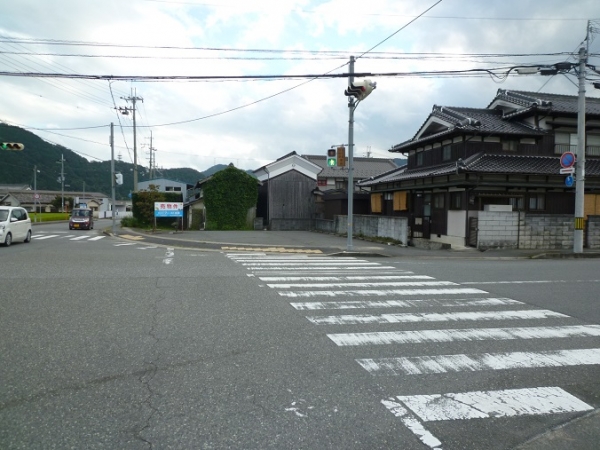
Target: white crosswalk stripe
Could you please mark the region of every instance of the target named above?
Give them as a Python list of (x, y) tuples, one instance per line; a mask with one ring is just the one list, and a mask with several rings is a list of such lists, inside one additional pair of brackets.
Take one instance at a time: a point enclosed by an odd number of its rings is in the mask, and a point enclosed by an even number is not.
[(298, 310), (328, 310), (353, 309), (401, 308), (422, 307), (461, 307), (484, 306), (509, 306), (521, 305), (524, 303), (508, 298), (481, 298), (459, 299), (435, 299), (430, 299), (385, 300), (377, 301), (351, 301), (329, 302), (291, 302), (291, 306)]
[(560, 350), (551, 351), (490, 353), (426, 356), (371, 359), (360, 359), (356, 361), (370, 373), (380, 375), (408, 375), (437, 374), (451, 372), (470, 372), (488, 370), (501, 370), (531, 368), (562, 367), (592, 365), (600, 365), (600, 348), (586, 349)]
[(373, 324), (398, 323), (440, 322), (476, 321), (523, 320), (555, 318), (567, 318), (567, 315), (548, 310), (518, 310), (516, 311), (505, 311), (430, 313), (408, 313), (373, 315), (351, 315), (329, 316), (307, 316), (308, 320), (317, 325)]
[(398, 344), (438, 342), (472, 341), (480, 341), (485, 340), (494, 341), (522, 339), (556, 339), (572, 337), (600, 337), (600, 325), (580, 325), (578, 326), (522, 327), (504, 328), (478, 328), (456, 329), (413, 330), (401, 331), (357, 333), (346, 333), (330, 334), (326, 335), (338, 346), (352, 346)]
[(72, 241), (81, 241), (92, 242), (101, 240), (107, 237), (104, 235), (92, 235), (84, 234), (86, 235), (68, 234), (36, 234), (32, 236), (32, 239), (42, 241), (42, 240), (55, 239), (65, 240)]
[[(355, 358), (356, 363), (373, 376), (397, 377), (441, 376), (448, 373), (499, 371), (595, 366), (600, 364), (600, 350), (597, 339), (600, 335), (600, 325), (581, 324), (568, 315), (551, 310), (534, 308), (518, 300), (490, 295), (486, 291), (465, 285), (485, 285), (485, 282), (457, 283), (375, 262), (349, 258), (298, 256), (272, 257), (264, 254), (227, 254), (227, 257), (241, 265), (267, 287), (286, 299), (307, 299), (289, 303), (297, 312), (310, 311), (306, 319), (311, 323), (322, 328), (330, 340), (338, 347), (354, 347), (363, 353), (386, 345), (400, 355), (405, 354), (401, 346), (422, 344), (423, 352), (415, 356), (367, 357)], [(529, 387), (525, 388), (455, 393), (435, 393), (423, 395), (394, 395), (380, 402), (431, 449), (441, 448), (442, 442), (426, 429), (424, 424), (431, 421), (505, 417), (587, 411), (594, 408), (557, 386)], [(466, 349), (477, 342), (486, 342), (488, 347), (504, 341), (533, 341), (547, 349), (531, 351), (468, 352), (456, 354), (435, 354), (435, 343), (459, 343)], [(333, 333), (332, 327), (361, 326), (360, 332)], [(505, 327), (491, 327), (487, 324), (500, 321), (510, 323)], [(363, 314), (361, 310), (386, 310), (386, 313)], [(325, 312), (345, 310), (343, 315), (329, 315)], [(528, 326), (512, 326), (516, 320)], [(387, 330), (377, 331), (378, 326), (386, 326)], [(389, 331), (391, 325), (403, 328)], [(443, 328), (450, 322), (455, 328)], [(577, 344), (568, 344), (569, 340), (576, 340)], [(428, 324), (434, 325), (427, 329), (421, 329)], [(503, 284), (498, 280), (488, 284)]]

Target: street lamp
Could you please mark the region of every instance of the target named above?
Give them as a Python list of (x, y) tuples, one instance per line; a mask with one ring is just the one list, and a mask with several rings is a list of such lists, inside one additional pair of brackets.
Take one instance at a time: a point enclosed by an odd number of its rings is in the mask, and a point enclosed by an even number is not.
[(356, 83), (354, 81), (354, 66), (355, 58), (351, 55), (349, 66), (348, 88), (343, 93), (350, 98), (348, 100), (349, 116), (348, 145), (348, 189), (347, 187), (348, 199), (347, 232), (347, 251), (352, 251), (353, 247), (352, 241), (353, 231), (353, 197), (354, 191), (353, 168), (354, 112), (360, 102), (368, 96), (376, 87), (376, 83), (366, 79), (360, 81)]

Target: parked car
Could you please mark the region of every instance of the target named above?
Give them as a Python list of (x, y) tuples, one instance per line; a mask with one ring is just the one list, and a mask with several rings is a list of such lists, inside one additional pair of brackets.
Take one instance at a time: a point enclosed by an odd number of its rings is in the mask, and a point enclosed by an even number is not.
[(93, 229), (93, 213), (91, 209), (83, 208), (74, 208), (72, 212), (69, 222), (69, 230), (78, 229)]
[(13, 241), (22, 241), (26, 243), (30, 242), (32, 234), (31, 221), (26, 210), (20, 207), (0, 206), (0, 244), (4, 244), (6, 246), (10, 246)]

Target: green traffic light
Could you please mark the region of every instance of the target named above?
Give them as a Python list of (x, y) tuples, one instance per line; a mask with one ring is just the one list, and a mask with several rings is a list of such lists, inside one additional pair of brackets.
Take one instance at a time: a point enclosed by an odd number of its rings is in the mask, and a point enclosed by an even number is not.
[(24, 149), (24, 144), (20, 143), (1, 142), (0, 145), (0, 149), (3, 150), (14, 150), (19, 151)]
[(331, 167), (335, 166), (337, 165), (337, 161), (336, 158), (328, 158), (327, 163), (328, 166)]

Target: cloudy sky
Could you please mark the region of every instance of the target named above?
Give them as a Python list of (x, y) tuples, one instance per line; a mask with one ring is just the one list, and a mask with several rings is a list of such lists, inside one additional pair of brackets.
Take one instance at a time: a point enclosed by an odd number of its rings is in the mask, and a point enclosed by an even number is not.
[[(574, 76), (510, 76), (418, 74), (424, 72), (463, 71), (486, 68), (502, 73), (515, 66), (573, 61), (585, 38), (589, 20), (596, 21), (589, 40), (590, 63), (600, 67), (600, 2), (596, 0), (427, 0), (121, 0), (3, 0), (0, 5), (0, 72), (100, 76), (95, 79), (0, 75), (0, 121), (26, 128), (47, 140), (72, 149), (90, 160), (110, 160), (109, 125), (115, 123), (115, 153), (126, 161), (133, 162), (133, 116), (120, 114), (116, 108), (133, 107), (132, 97), (141, 98), (136, 103), (138, 164), (148, 165), (150, 135), (158, 168), (190, 167), (202, 171), (216, 164), (232, 163), (242, 169), (256, 169), (289, 152), (324, 154), (329, 146), (348, 142), (348, 106), (344, 94), (347, 78), (292, 78), (298, 76), (347, 73), (350, 55), (357, 57), (355, 72), (373, 73), (378, 88), (357, 107), (355, 117), (355, 156), (398, 157), (387, 151), (391, 146), (411, 138), (429, 114), (433, 105), (487, 107), (499, 88), (578, 95)], [(589, 82), (586, 95), (600, 97)], [(107, 80), (107, 76), (130, 77), (136, 80)], [(267, 75), (286, 75), (287, 79), (268, 79)], [(251, 78), (212, 79), (219, 76)], [(184, 79), (203, 76), (207, 79)]]

